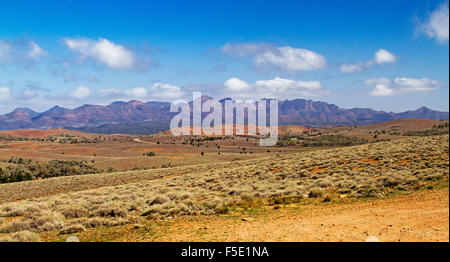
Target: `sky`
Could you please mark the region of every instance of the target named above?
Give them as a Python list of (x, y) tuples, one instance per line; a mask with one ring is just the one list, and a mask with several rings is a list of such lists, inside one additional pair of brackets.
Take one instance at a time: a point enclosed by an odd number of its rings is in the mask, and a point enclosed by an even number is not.
[(178, 99), (190, 100), (194, 91), (217, 98), (252, 99), (268, 98), (289, 99), (301, 98), (332, 103), (344, 108), (362, 107), (397, 112), (416, 109), (423, 106), (442, 111), (449, 111), (449, 1), (358, 0), (336, 1), (263, 1), (144, 1), (22, 0), (1, 0), (0, 5), (0, 115), (19, 107), (28, 107), (40, 113), (55, 105), (72, 108), (87, 104), (105, 105), (117, 100), (164, 101), (171, 102)]

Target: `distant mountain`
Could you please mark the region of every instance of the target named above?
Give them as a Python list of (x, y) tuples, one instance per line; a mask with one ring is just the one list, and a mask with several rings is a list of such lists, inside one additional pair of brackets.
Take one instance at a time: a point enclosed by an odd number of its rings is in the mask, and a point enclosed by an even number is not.
[(393, 120), (411, 118), (418, 118), (436, 120), (445, 120), (449, 119), (449, 113), (431, 110), (425, 107), (422, 107), (415, 111), (409, 111), (401, 113), (378, 111), (367, 108), (360, 108), (344, 109), (332, 104), (301, 99), (289, 100), (280, 101), (279, 108), (279, 123), (285, 125), (289, 124), (294, 125), (301, 125), (309, 127), (319, 127), (345, 125), (366, 125)]
[(0, 130), (8, 130), (19, 129), (28, 128), (30, 125), (32, 121), (31, 119), (39, 115), (40, 114), (28, 108), (16, 108), (15, 110), (9, 113), (4, 115), (0, 115)]
[[(175, 114), (170, 112), (170, 103), (164, 102), (144, 102), (133, 100), (128, 102), (118, 101), (106, 106), (96, 105), (86, 105), (73, 109), (69, 109), (55, 106), (41, 114), (27, 108), (17, 108), (13, 112), (0, 116), (0, 130), (8, 130), (30, 128), (38, 129), (61, 128), (98, 133), (120, 133), (143, 134), (155, 133), (169, 128), (170, 121)], [(333, 104), (301, 99), (279, 101), (279, 125), (300, 125), (308, 127), (318, 127), (344, 125), (365, 125), (398, 119), (417, 118), (437, 120), (449, 120), (449, 112), (439, 112), (423, 107), (413, 111), (398, 113), (380, 111), (364, 108), (343, 109)], [(205, 96), (200, 98), (202, 102), (212, 98)], [(223, 104), (228, 99), (223, 99), (219, 101)]]

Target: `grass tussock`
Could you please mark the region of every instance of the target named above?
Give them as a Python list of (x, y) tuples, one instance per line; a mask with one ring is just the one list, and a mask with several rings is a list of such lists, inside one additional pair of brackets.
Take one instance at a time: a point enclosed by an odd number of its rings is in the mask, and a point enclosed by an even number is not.
[(0, 242), (40, 242), (41, 240), (38, 234), (35, 233), (30, 231), (21, 231), (13, 234), (9, 237), (0, 238)]
[[(216, 163), (209, 165), (166, 168), (136, 173), (152, 178), (137, 182), (82, 191), (40, 197), (40, 198), (0, 204), (0, 218), (17, 217), (0, 226), (0, 233), (56, 231), (65, 234), (80, 232), (88, 228), (138, 223), (142, 219), (162, 219), (176, 216), (226, 214), (230, 212), (230, 207), (236, 205), (245, 208), (264, 204), (278, 208), (282, 205), (299, 202), (304, 198), (318, 198), (326, 202), (331, 201), (330, 192), (352, 197), (381, 197), (393, 192), (414, 190), (427, 187), (429, 182), (447, 179), (449, 175), (448, 156), (448, 135), (440, 136), (413, 137), (392, 141), (341, 148), (328, 149), (286, 154), (275, 154), (263, 158), (229, 163)], [(67, 180), (56, 179), (54, 188), (73, 178), (67, 177)]]

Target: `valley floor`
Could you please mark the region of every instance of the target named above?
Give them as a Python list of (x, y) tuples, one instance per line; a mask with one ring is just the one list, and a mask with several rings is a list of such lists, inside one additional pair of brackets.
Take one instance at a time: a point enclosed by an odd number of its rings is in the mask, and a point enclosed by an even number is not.
[[(380, 199), (352, 199), (336, 200), (326, 203), (318, 201), (309, 201), (283, 206), (278, 209), (266, 206), (244, 210), (235, 210), (229, 214), (217, 216), (186, 216), (178, 217), (168, 221), (148, 221), (144, 224), (133, 224), (115, 227), (104, 227), (91, 229), (76, 235), (83, 241), (186, 241), (190, 242), (207, 241), (290, 241), (296, 242), (351, 241), (359, 242), (364, 241), (370, 236), (376, 236), (381, 242), (430, 241), (449, 242), (449, 193), (448, 188), (425, 190), (404, 195), (396, 195)], [(67, 235), (61, 235), (56, 232), (48, 232), (41, 235), (42, 239), (46, 241), (64, 241)]]
[(401, 241), (449, 241), (449, 174), (448, 135), (424, 137), (411, 137), (390, 141), (338, 148), (330, 148), (299, 152), (268, 152), (253, 159), (239, 160), (121, 172), (67, 176), (0, 184), (0, 241), (65, 241), (68, 236), (75, 235), (83, 242), (102, 241), (187, 241), (318, 241), (365, 241), (370, 235), (384, 242)]

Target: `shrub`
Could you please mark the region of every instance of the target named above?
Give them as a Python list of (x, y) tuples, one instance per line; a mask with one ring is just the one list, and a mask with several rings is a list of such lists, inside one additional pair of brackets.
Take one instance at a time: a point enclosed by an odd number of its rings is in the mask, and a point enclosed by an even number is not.
[(169, 201), (169, 199), (167, 197), (163, 196), (158, 196), (148, 203), (150, 205), (164, 204), (165, 203)]
[(84, 231), (85, 231), (86, 228), (81, 224), (74, 224), (69, 226), (68, 226), (63, 229), (58, 233), (61, 234), (69, 234), (78, 233)]
[(8, 238), (0, 239), (0, 242), (40, 242), (40, 236), (35, 233), (25, 230), (26, 231), (21, 231), (13, 234), (12, 236)]
[(405, 182), (405, 179), (403, 177), (399, 176), (395, 175), (397, 176), (391, 176), (383, 177), (382, 180), (382, 185), (386, 187), (390, 187), (397, 186)]
[(77, 204), (73, 204), (75, 205), (70, 205), (67, 207), (62, 208), (61, 214), (65, 216), (67, 218), (78, 218), (86, 216), (88, 212), (87, 210), (84, 206)]
[(351, 191), (353, 190), (349, 189), (343, 188), (345, 189), (341, 189), (337, 190), (337, 193), (342, 194), (347, 194), (353, 192)]
[(230, 210), (229, 209), (227, 206), (221, 206), (223, 207), (219, 207), (215, 209), (215, 213), (218, 214), (225, 214), (229, 213)]
[(61, 214), (46, 210), (44, 210), (39, 212), (25, 215), (21, 220), (11, 222), (5, 225), (0, 228), (0, 232), (7, 233), (22, 231), (28, 230), (36, 232), (42, 232), (61, 229), (64, 224), (64, 218)]
[(365, 188), (360, 188), (357, 192), (355, 196), (358, 198), (365, 197), (380, 197), (384, 195), (383, 191), (375, 187), (363, 187)]
[(9, 166), (4, 170), (0, 170), (0, 183), (4, 183), (17, 182), (41, 178), (46, 178), (53, 177), (77, 175), (87, 174), (100, 173), (101, 171), (92, 166), (88, 165), (86, 162), (80, 161), (74, 161), (52, 160), (47, 163), (32, 163), (31, 160), (23, 160), (12, 158), (11, 163), (15, 162), (20, 163), (16, 166)]
[(306, 147), (314, 146), (318, 147), (325, 146), (350, 146), (364, 144), (368, 143), (368, 139), (362, 139), (355, 137), (349, 137), (341, 135), (323, 135), (319, 136), (311, 137), (310, 138), (303, 140), (303, 144), (302, 145)]
[(309, 197), (312, 198), (319, 198), (323, 196), (323, 190), (320, 188), (319, 188), (315, 187), (317, 188), (312, 188), (309, 193)]
[(115, 204), (106, 204), (101, 206), (96, 210), (93, 213), (94, 216), (107, 217), (124, 217), (128, 214), (126, 214), (126, 210)]

